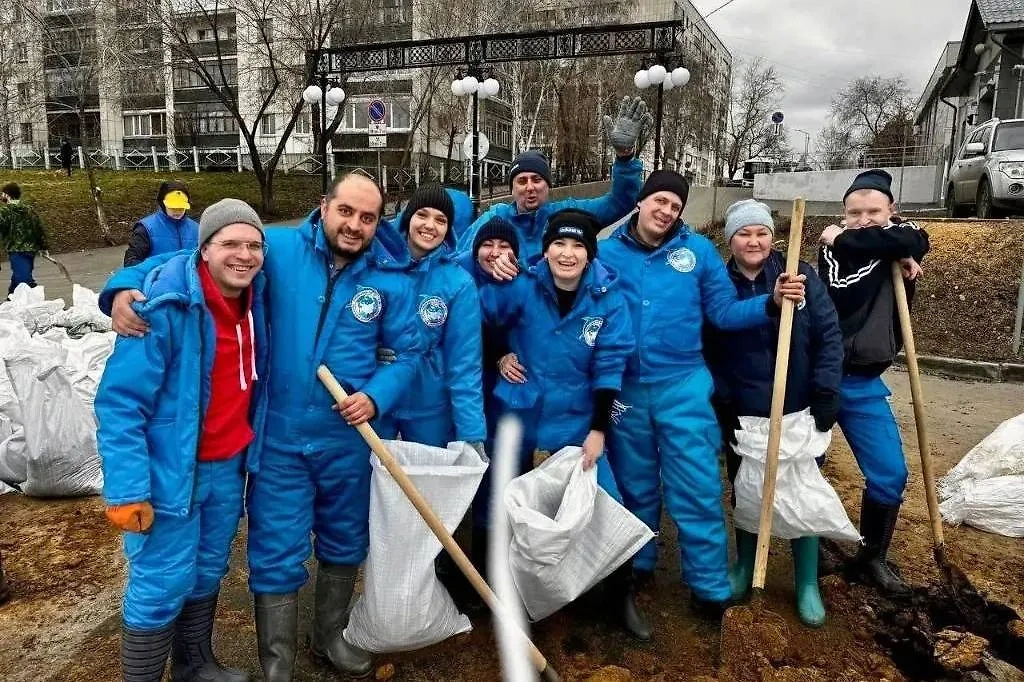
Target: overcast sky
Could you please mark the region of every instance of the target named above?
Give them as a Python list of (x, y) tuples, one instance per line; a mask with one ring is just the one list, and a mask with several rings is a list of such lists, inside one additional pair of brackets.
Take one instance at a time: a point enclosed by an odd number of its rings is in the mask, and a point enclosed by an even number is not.
[[(730, 50), (735, 61), (761, 56), (776, 67), (787, 87), (783, 104), (791, 147), (801, 154), (805, 136), (792, 130), (803, 129), (810, 133), (812, 155), (818, 130), (826, 124), (833, 95), (848, 82), (862, 75), (903, 75), (916, 100), (931, 74), (947, 41), (961, 39), (972, 0), (733, 0), (730, 4), (708, 18), (708, 22)], [(727, 0), (692, 0), (697, 9), (705, 15)]]

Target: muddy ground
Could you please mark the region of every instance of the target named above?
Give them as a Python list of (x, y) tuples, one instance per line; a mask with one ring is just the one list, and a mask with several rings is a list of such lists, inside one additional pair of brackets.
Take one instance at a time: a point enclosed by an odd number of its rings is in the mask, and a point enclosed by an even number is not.
[[(830, 618), (823, 630), (811, 631), (798, 624), (792, 603), (792, 572), (787, 545), (776, 542), (770, 559), (766, 606), (781, 616), (789, 632), (788, 645), (757, 665), (754, 672), (719, 668), (724, 645), (730, 661), (750, 662), (758, 648), (753, 638), (722, 644), (720, 629), (696, 618), (688, 609), (688, 589), (680, 582), (674, 530), (661, 537), (663, 557), (653, 585), (641, 596), (654, 624), (655, 642), (639, 646), (600, 620), (600, 599), (569, 609), (533, 626), (534, 641), (567, 680), (649, 680), (663, 682), (688, 679), (834, 680), (838, 681), (936, 679), (935, 670), (922, 668), (919, 660), (899, 654), (905, 645), (885, 636), (877, 595), (836, 575), (822, 580)], [(118, 601), (124, 575), (119, 540), (104, 522), (99, 499), (38, 501), (11, 494), (0, 496), (0, 542), (15, 598), (0, 610), (0, 681), (19, 682), (54, 680), (117, 681)], [(979, 384), (924, 377), (936, 471), (943, 474), (996, 425), (1021, 410), (1021, 386), (1010, 384)], [(893, 557), (909, 582), (920, 587), (942, 586), (930, 552), (931, 541), (919, 467), (906, 374), (892, 371), (887, 377), (894, 390), (894, 406), (902, 428), (911, 469), (910, 487), (893, 546)], [(396, 680), (489, 682), (500, 678), (489, 619), (476, 614), (474, 631), (432, 648), (408, 654), (379, 656), (379, 664), (394, 664)], [(949, 553), (979, 588), (1024, 613), (1024, 543), (966, 527), (946, 528)], [(225, 586), (217, 621), (216, 644), (224, 660), (247, 669), (259, 680), (241, 535)], [(825, 470), (855, 521), (863, 482), (848, 449), (838, 432)], [(298, 661), (300, 682), (338, 680), (303, 654)], [(308, 625), (309, 590), (303, 600)], [(958, 672), (947, 679), (964, 679)]]

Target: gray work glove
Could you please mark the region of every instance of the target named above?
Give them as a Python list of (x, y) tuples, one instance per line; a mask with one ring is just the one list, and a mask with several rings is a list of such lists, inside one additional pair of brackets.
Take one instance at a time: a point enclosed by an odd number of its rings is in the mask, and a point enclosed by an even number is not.
[(636, 151), (638, 141), (646, 128), (650, 128), (653, 124), (653, 118), (647, 109), (647, 105), (642, 98), (625, 96), (622, 101), (617, 118), (613, 120), (608, 114), (603, 117), (603, 123), (606, 135), (611, 145), (620, 156), (626, 156)]
[(376, 355), (378, 364), (387, 365), (393, 364), (396, 360), (397, 356), (394, 350), (386, 347), (378, 347)]
[(468, 443), (471, 448), (480, 455), (481, 459), (488, 462), (488, 459), (485, 452), (484, 443), (480, 441), (477, 441)]

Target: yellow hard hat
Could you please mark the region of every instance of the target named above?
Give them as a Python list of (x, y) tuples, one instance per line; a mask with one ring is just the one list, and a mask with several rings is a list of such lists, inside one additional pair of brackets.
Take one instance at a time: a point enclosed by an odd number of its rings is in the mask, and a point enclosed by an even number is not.
[(179, 190), (175, 190), (168, 193), (163, 200), (163, 205), (168, 209), (181, 209), (188, 210), (190, 207), (188, 196), (183, 192)]

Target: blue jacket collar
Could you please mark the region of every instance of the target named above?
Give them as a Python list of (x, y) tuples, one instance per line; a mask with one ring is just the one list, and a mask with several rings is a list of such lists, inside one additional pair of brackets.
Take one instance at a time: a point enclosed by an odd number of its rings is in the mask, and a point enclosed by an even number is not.
[[(386, 219), (381, 219), (374, 238), (370, 244), (357, 261), (365, 261), (376, 268), (384, 270), (400, 270), (409, 266), (409, 259), (407, 250), (402, 249), (400, 240), (396, 241), (397, 232)], [(333, 258), (325, 238), (321, 220), (320, 209), (318, 208), (309, 214), (299, 229), (305, 239), (326, 259)]]
[[(162, 305), (173, 304), (202, 307), (207, 306), (198, 270), (199, 249), (189, 253), (177, 255), (153, 270), (146, 276), (143, 288), (147, 296), (147, 301), (137, 305), (137, 310), (144, 312), (152, 310)], [(253, 307), (258, 301), (265, 285), (265, 276), (262, 271), (257, 274), (252, 283)]]
[[(615, 286), (618, 280), (618, 276), (615, 270), (596, 259), (589, 263), (584, 271), (578, 288), (578, 292), (588, 292), (595, 298), (605, 294), (610, 289)], [(529, 270), (529, 275), (536, 278), (553, 298), (556, 294), (553, 276), (546, 260), (542, 259)]]
[(691, 227), (680, 220), (671, 228), (666, 238), (660, 246), (653, 248), (639, 241), (634, 235), (639, 215), (634, 215), (628, 222), (617, 228), (613, 235), (634, 249), (649, 253), (654, 253), (671, 246), (679, 244), (686, 240), (692, 231)]

